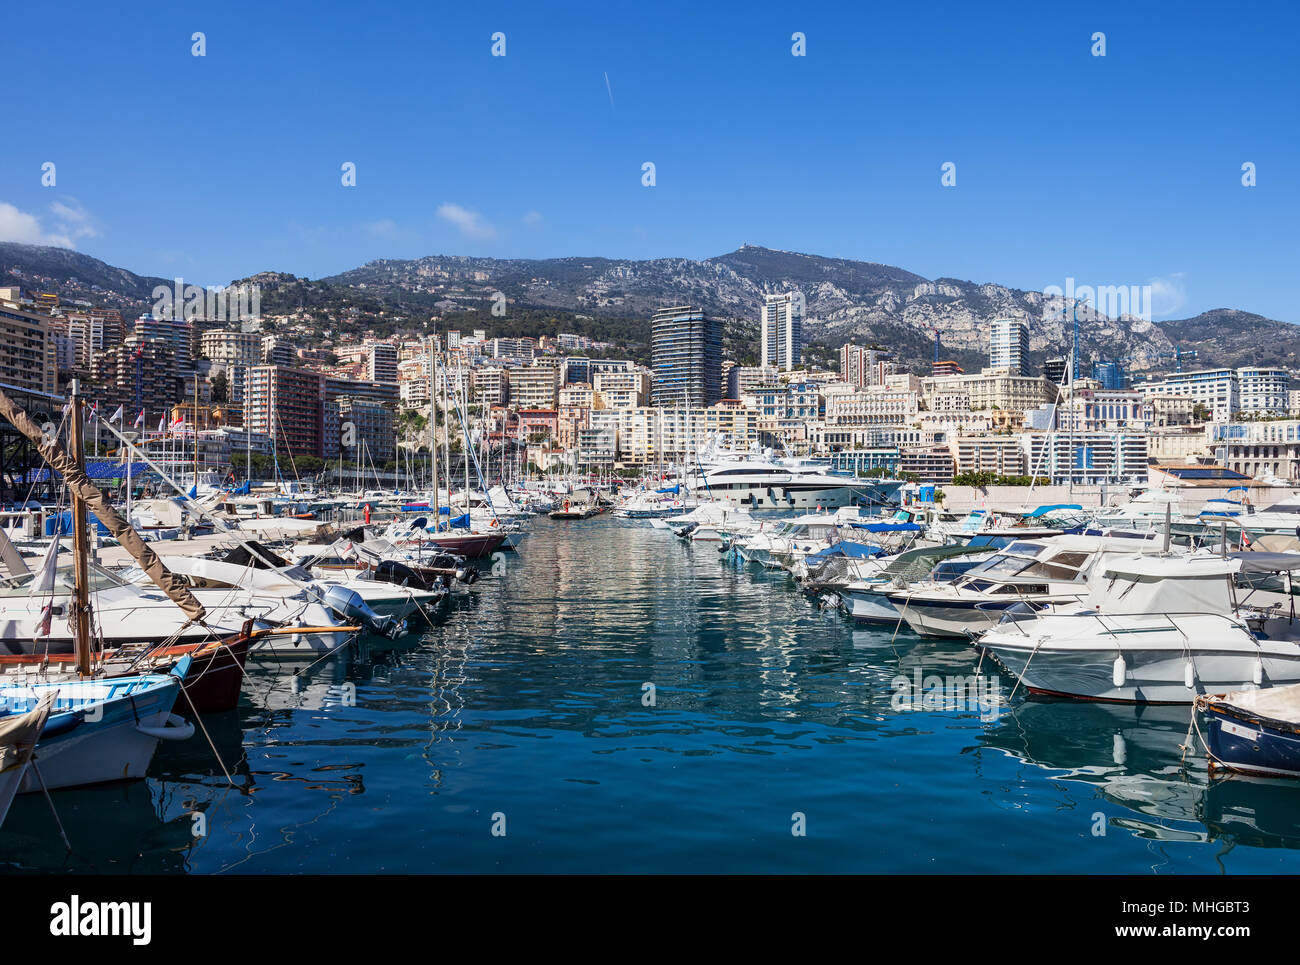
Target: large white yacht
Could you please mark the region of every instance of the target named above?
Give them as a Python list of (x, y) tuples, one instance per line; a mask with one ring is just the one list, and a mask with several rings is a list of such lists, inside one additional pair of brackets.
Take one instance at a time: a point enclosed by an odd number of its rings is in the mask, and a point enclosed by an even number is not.
[(691, 476), (690, 487), (697, 497), (714, 499), (753, 509), (833, 509), (850, 505), (870, 506), (893, 502), (896, 492), (903, 484), (901, 480), (865, 479), (830, 473), (828, 466), (814, 460), (772, 457), (769, 453), (727, 453), (703, 462)]

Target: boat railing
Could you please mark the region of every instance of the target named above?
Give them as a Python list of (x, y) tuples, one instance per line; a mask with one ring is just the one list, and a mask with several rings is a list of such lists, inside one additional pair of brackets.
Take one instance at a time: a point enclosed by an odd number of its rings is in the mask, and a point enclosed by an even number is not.
[[(1128, 614), (1106, 614), (1095, 611), (1079, 611), (1075, 612), (1045, 614), (1054, 618), (1090, 619), (1096, 621), (1107, 635), (1117, 639), (1131, 633), (1167, 630), (1179, 633), (1185, 642), (1190, 643), (1191, 638), (1174, 618), (1193, 617), (1217, 617), (1237, 626), (1243, 626), (1243, 622), (1228, 615), (1204, 611), (1175, 611), (1155, 613), (1143, 612)], [(1025, 636), (1029, 635), (1020, 624), (1031, 621), (1041, 615), (1041, 611), (1031, 614), (1027, 611), (1017, 611), (1013, 613), (1008, 608), (1000, 625), (1016, 626)], [(1162, 617), (1166, 626), (1149, 624), (1132, 627), (1117, 626), (1113, 623), (1114, 617)]]

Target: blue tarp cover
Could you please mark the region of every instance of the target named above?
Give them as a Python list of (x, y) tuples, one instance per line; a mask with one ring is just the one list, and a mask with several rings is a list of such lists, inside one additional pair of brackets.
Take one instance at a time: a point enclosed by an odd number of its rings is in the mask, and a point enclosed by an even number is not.
[(835, 557), (869, 558), (883, 554), (883, 550), (879, 547), (873, 545), (842, 541), (815, 554), (811, 554), (806, 557), (806, 561), (819, 561)]
[(924, 528), (916, 523), (908, 522), (906, 523), (854, 523), (850, 524), (852, 528), (874, 533), (907, 532), (919, 532)]

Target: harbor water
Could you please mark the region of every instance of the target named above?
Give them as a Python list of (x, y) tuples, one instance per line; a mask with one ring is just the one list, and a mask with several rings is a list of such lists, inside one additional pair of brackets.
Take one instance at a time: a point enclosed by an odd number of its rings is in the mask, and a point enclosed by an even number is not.
[(1029, 700), (962, 641), (921, 639), (905, 629), (855, 628), (842, 611), (803, 594), (786, 574), (726, 562), (713, 543), (689, 545), (643, 521), (536, 521), (520, 553), (499, 557), (478, 583), (402, 646), (364, 642), (354, 654), (316, 664), (251, 659), (238, 710), (207, 717), (193, 739), (160, 746), (146, 780), (52, 794), (74, 852), (67, 854), (41, 795), (20, 797), (0, 833), (0, 866), (7, 871), (212, 874), (551, 872), (1186, 873), (1295, 873), (1300, 870), (1300, 783), (1237, 778), (1209, 781), (1199, 743), (1183, 757), (1191, 708)]

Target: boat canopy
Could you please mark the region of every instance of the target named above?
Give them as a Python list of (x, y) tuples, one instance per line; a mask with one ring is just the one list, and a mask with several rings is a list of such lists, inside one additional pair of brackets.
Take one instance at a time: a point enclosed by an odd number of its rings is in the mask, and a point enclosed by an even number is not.
[(1090, 581), (1090, 592), (1085, 604), (1105, 614), (1162, 613), (1170, 614), (1205, 613), (1221, 614), (1234, 612), (1229, 579), (1242, 568), (1240, 560), (1216, 556), (1174, 557), (1158, 555), (1116, 556), (1102, 563), (1102, 579)]
[(1039, 518), (1052, 512), (1061, 511), (1083, 511), (1083, 506), (1076, 504), (1052, 504), (1040, 506), (1028, 513), (1024, 514), (1024, 518), (1028, 519)]
[(1240, 572), (1247, 573), (1275, 573), (1300, 569), (1300, 553), (1278, 552), (1236, 552), (1228, 554), (1229, 559), (1237, 559), (1241, 565)]

